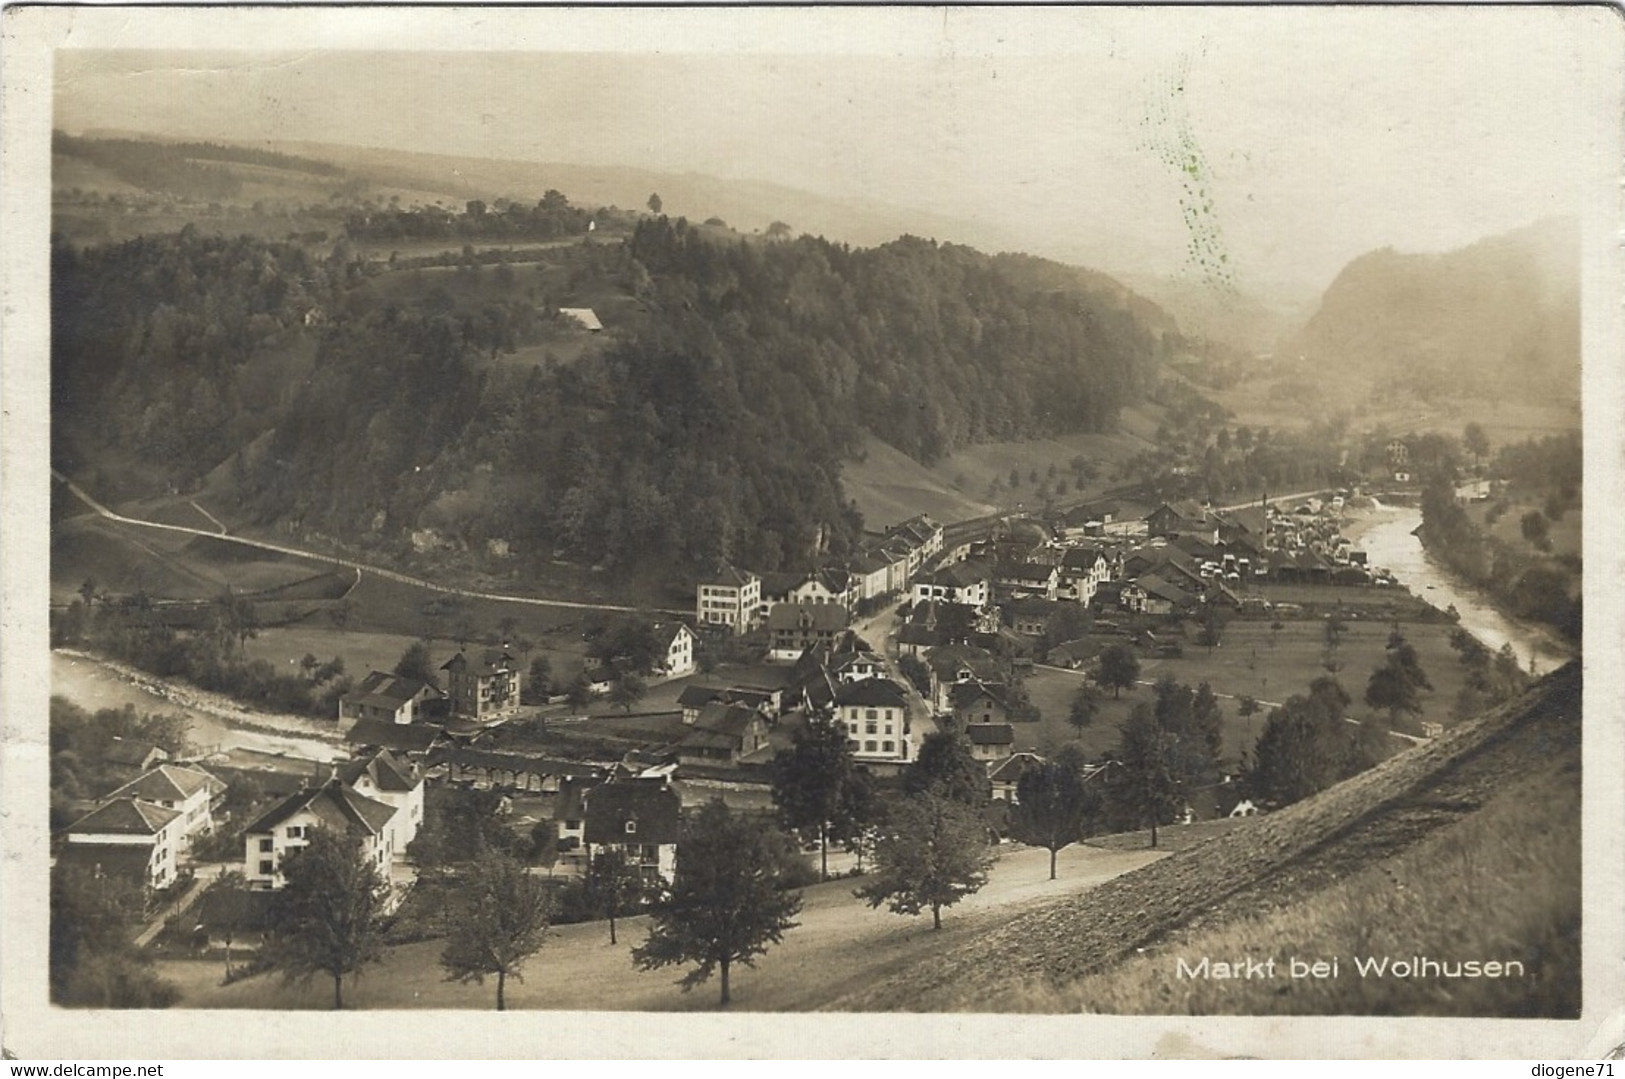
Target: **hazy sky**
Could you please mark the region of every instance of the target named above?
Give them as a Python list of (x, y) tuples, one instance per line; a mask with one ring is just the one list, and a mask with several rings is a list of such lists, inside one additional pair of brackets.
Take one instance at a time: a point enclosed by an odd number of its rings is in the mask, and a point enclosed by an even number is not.
[(269, 22), (189, 24), (183, 35), (145, 26), (81, 39), (98, 47), (57, 51), (56, 124), (74, 131), (102, 127), (234, 140), (291, 139), (587, 164), (617, 164), (771, 181), (827, 195), (864, 197), (985, 224), (989, 233), (1046, 255), (1095, 258), (1103, 269), (1233, 279), (1246, 286), (1321, 289), (1348, 259), (1378, 246), (1441, 251), (1554, 214), (1573, 212), (1596, 116), (1581, 41), (1598, 23), (1576, 9), (1095, 9), (862, 11), (828, 10), (533, 12), (418, 12), (410, 24), (374, 17), (321, 30), (311, 8)]

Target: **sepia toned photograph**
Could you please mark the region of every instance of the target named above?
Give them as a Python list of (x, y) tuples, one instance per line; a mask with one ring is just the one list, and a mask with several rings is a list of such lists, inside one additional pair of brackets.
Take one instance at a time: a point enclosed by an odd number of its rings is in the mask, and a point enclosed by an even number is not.
[[(442, 1045), (418, 1030), (413, 1055), (478, 1054), (479, 1012), (596, 1013), (621, 1029), (675, 1030), (659, 1013), (783, 1013), (796, 1030), (902, 1031), (946, 1014), (1005, 1022), (1122, 1017), (1503, 1020), (1578, 1051), (1621, 1000), (1616, 905), (1621, 806), (1617, 696), (1583, 691), (1582, 623), (1618, 648), (1613, 532), (1618, 491), (1620, 22), (1590, 8), (249, 9), (7, 10), (7, 63), (28, 52), (32, 80), (7, 79), (7, 216), (30, 246), (7, 256), (7, 425), (7, 608), (33, 627), (6, 640), (7, 933), (29, 926), (6, 980), (64, 1032), (77, 1014), (219, 1028), (296, 1012), (412, 1028), (408, 1010), (456, 1011)], [(1002, 1051), (1043, 1056), (1134, 1053), (1074, 1036)], [(1450, 1024), (1419, 1055), (1502, 1045)], [(97, 1054), (82, 1023), (54, 1052)], [(245, 1053), (162, 1040), (155, 1053)]]

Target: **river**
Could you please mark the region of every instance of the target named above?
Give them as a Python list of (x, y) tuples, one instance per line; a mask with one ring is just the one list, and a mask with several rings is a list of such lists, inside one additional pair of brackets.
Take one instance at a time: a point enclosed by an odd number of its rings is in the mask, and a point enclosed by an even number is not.
[[(324, 761), (340, 756), (340, 747), (330, 740), (303, 736), (291, 721), (286, 735), (246, 729), (229, 722), (230, 707), (210, 707), (210, 695), (188, 687), (176, 686), (174, 695), (164, 696), (148, 687), (158, 682), (147, 677), (136, 681), (95, 660), (58, 651), (51, 652), (52, 694), (60, 695), (85, 709), (121, 708), (127, 704), (144, 713), (182, 714), (190, 721), (189, 740), (203, 752), (232, 754), (233, 750), (297, 759)], [(278, 725), (275, 716), (254, 717), (256, 722), (267, 726)]]
[(1493, 604), (1491, 599), (1458, 577), (1428, 554), (1414, 531), (1421, 523), (1421, 510), (1407, 507), (1385, 506), (1373, 511), (1349, 531), (1372, 565), (1388, 569), (1398, 581), (1423, 600), (1442, 610), (1454, 605), (1462, 626), (1494, 651), (1509, 643), (1526, 667), (1534, 660), (1537, 673), (1544, 673), (1576, 656), (1578, 650), (1554, 631), (1539, 625), (1510, 617)]

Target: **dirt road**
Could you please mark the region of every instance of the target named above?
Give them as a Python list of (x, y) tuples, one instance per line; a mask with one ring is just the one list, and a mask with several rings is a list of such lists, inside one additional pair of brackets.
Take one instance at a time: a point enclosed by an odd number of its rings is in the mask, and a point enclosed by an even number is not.
[[(375, 574), (380, 577), (436, 592), (468, 598), (567, 609), (638, 613), (645, 609), (629, 606), (571, 601), (462, 589), (433, 582), (357, 561), (280, 544), (212, 531), (133, 518), (116, 513), (102, 505), (63, 474), (52, 468), (52, 476), (98, 515), (113, 522), (202, 537)], [(690, 609), (655, 609), (655, 613), (684, 615), (692, 613)]]
[[(1163, 856), (1148, 850), (1120, 851), (1074, 846), (1060, 852), (1058, 881), (1048, 881), (1048, 851), (1008, 846), (984, 890), (944, 913), (942, 931), (932, 931), (929, 916), (910, 918), (872, 909), (852, 896), (855, 881), (833, 881), (806, 889), (798, 926), (751, 967), (733, 973), (734, 1010), (804, 1011), (828, 1008), (845, 995), (895, 972), (955, 941), (967, 941), (1000, 925), (1028, 906), (1086, 890)], [(525, 982), (507, 986), (509, 1009), (628, 1010), (708, 1010), (716, 1007), (718, 990), (714, 981), (685, 994), (676, 984), (682, 970), (637, 971), (629, 952), (646, 937), (646, 918), (620, 922), (618, 945), (610, 945), (605, 922), (559, 927), (530, 964)], [(345, 996), (356, 1008), (493, 1008), (494, 988), (446, 983), (437, 961), (444, 942), (428, 941), (392, 949), (384, 965), (369, 970)], [(331, 1001), (331, 985), (286, 986), (274, 975), (256, 977), (227, 987), (219, 987), (220, 965), (213, 961), (164, 961), (160, 972), (183, 987), (182, 1008), (325, 1008)]]

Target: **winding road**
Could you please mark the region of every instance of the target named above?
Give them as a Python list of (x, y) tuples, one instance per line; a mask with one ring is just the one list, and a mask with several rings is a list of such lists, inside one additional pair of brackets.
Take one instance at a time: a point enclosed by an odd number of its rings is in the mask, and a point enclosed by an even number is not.
[[(53, 468), (52, 476), (66, 486), (68, 490), (98, 515), (113, 522), (208, 538), (281, 554), (348, 568), (436, 592), (467, 598), (567, 609), (635, 613), (651, 610), (660, 614), (683, 615), (692, 613), (689, 609), (640, 608), (631, 606), (573, 601), (463, 589), (441, 584), (354, 560), (226, 533), (223, 524), (219, 532), (134, 518), (114, 512), (97, 501), (65, 475)], [(198, 507), (199, 511), (214, 520), (213, 516)]]

